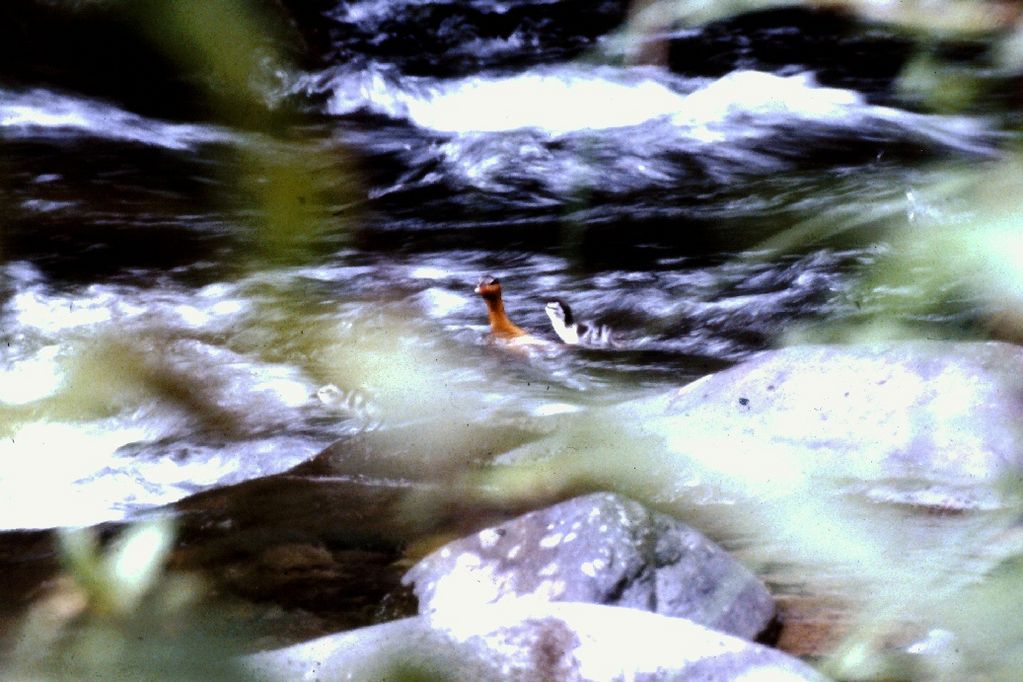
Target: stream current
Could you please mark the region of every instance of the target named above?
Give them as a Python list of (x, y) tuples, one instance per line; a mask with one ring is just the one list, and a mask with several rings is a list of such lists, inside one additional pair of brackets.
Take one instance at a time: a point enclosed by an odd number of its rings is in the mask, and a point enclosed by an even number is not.
[[(889, 251), (883, 225), (955, 217), (956, 206), (923, 203), (917, 196), (939, 167), (976, 164), (997, 155), (996, 130), (986, 119), (925, 114), (899, 107), (884, 79), (823, 63), (777, 63), (747, 46), (753, 38), (784, 43), (799, 26), (722, 26), (670, 35), (671, 58), (665, 66), (621, 66), (611, 34), (624, 16), (623, 3), (596, 3), (573, 30), (568, 2), (366, 2), (343, 3), (323, 17), (334, 51), (323, 68), (284, 75), (268, 98), (299, 104), (309, 115), (275, 139), (217, 124), (142, 115), (92, 93), (0, 82), (0, 203), (4, 213), (0, 259), (0, 437), (0, 528), (39, 528), (123, 519), (198, 491), (286, 470), (347, 435), (454, 414), (479, 425), (497, 418), (532, 419), (672, 388), (781, 342), (794, 330), (871, 318), (873, 294), (861, 281)], [(300, 258), (249, 257), (262, 247), (251, 218), (261, 209), (224, 180), (237, 172), (236, 155), (271, 145), (343, 161), (352, 172), (316, 216), (324, 223)], [(551, 297), (569, 301), (578, 317), (613, 328), (618, 344), (613, 350), (557, 347), (523, 361), (488, 346), (485, 308), (472, 289), (483, 273), (502, 279), (508, 313), (522, 328), (555, 341), (543, 307)], [(823, 217), (839, 235), (778, 250), (767, 240)], [(746, 47), (727, 65), (682, 61), (703, 39)], [(969, 300), (947, 312), (904, 321), (948, 329), (971, 324)]]

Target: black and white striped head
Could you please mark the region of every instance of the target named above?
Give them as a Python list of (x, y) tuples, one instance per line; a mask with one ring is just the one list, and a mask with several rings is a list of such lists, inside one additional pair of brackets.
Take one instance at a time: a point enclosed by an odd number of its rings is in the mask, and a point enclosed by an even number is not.
[(570, 326), (574, 324), (574, 318), (571, 309), (567, 303), (559, 299), (552, 299), (546, 305), (546, 311), (549, 317), (558, 319), (566, 326)]

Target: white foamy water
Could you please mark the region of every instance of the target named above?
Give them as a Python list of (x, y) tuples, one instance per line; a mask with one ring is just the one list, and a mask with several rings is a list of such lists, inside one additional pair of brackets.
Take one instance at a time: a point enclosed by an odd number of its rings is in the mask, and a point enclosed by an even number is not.
[[(137, 510), (170, 503), (203, 488), (276, 473), (307, 459), (339, 435), (350, 417), (343, 411), (326, 409), (316, 397), (316, 382), (297, 367), (226, 347), (223, 341), (252, 329), (259, 317), (245, 284), (215, 284), (192, 291), (170, 287), (150, 289), (100, 283), (72, 291), (51, 288), (30, 264), (15, 262), (1, 272), (16, 291), (0, 312), (8, 342), (0, 349), (0, 412), (5, 418), (0, 454), (5, 464), (0, 470), (0, 528), (31, 528), (85, 524), (121, 519)], [(310, 421), (330, 417), (337, 421), (337, 431), (310, 429)]]
[[(180, 426), (154, 409), (150, 415), (135, 413), (107, 419), (84, 422), (39, 421), (22, 425), (0, 441), (0, 455), (5, 463), (0, 472), (0, 495), (5, 500), (0, 512), (0, 528), (42, 528), (85, 525), (126, 519), (139, 510), (170, 504), (190, 494), (212, 486), (227, 485), (255, 477), (273, 474), (307, 459), (318, 451), (321, 445), (309, 439), (283, 436), (206, 446), (186, 442)], [(177, 457), (174, 448), (163, 448), (159, 456), (143, 456), (136, 452), (163, 439), (180, 440)]]
[[(498, 264), (484, 252), (466, 250), (409, 256), (391, 255), (381, 263), (342, 255), (321, 266), (280, 268), (189, 290), (170, 281), (146, 287), (109, 283), (73, 287), (52, 285), (31, 264), (14, 262), (0, 269), (9, 296), (0, 312), (8, 344), (0, 344), (0, 414), (8, 418), (0, 435), (0, 455), (9, 463), (0, 473), (0, 528), (70, 525), (125, 518), (138, 511), (174, 502), (191, 493), (287, 470), (350, 433), (448, 417), (469, 405), (464, 421), (527, 423), (579, 410), (581, 404), (614, 402), (632, 388), (614, 377), (657, 369), (670, 384), (685, 380), (673, 365), (652, 367), (673, 354), (701, 354), (737, 360), (750, 351), (750, 333), (769, 338), (808, 309), (819, 310), (846, 288), (838, 266), (854, 254), (822, 251), (782, 263), (740, 259), (716, 266), (664, 268), (648, 271), (610, 270), (580, 275), (564, 257), (506, 252)], [(472, 287), (483, 273), (502, 279), (508, 315), (530, 333), (553, 342), (549, 353), (510, 358), (489, 344), (486, 308)], [(558, 344), (544, 309), (550, 296), (568, 301), (580, 318), (613, 328), (620, 346), (599, 354)], [(299, 292), (303, 313), (290, 308)], [(650, 352), (659, 355), (646, 361), (636, 355)]]
[(727, 184), (737, 174), (771, 174), (791, 167), (792, 159), (813, 154), (824, 143), (842, 149), (863, 149), (863, 141), (990, 155), (994, 149), (983, 124), (974, 119), (924, 115), (872, 104), (856, 91), (819, 86), (810, 73), (782, 76), (754, 71), (737, 71), (715, 80), (688, 78), (654, 67), (620, 67), (564, 64), (537, 68), (509, 76), (476, 76), (448, 79), (403, 76), (393, 69), (376, 67), (353, 73), (322, 74), (304, 79), (302, 87), (308, 92), (329, 92), (328, 112), (337, 116), (364, 110), (407, 122), (431, 136), (419, 151), (408, 148), (410, 163), (422, 163), (424, 155), (438, 160), (445, 175), (456, 184), (504, 194), (527, 192), (540, 185), (555, 196), (571, 195), (587, 187), (619, 194), (653, 187), (674, 188), (694, 181), (694, 170)]
[(0, 510), (0, 528), (42, 528), (71, 525), (84, 525), (123, 518), (124, 514), (116, 505), (139, 490), (138, 481), (128, 482), (128, 488), (112, 493), (109, 487), (113, 479), (104, 481), (103, 490), (81, 483), (82, 479), (96, 476), (110, 466), (112, 453), (125, 444), (157, 435), (141, 426), (121, 423), (117, 420), (102, 420), (90, 423), (54, 422), (41, 421), (25, 424), (0, 439), (0, 456), (5, 464), (0, 470), (0, 490), (4, 503)]
[(232, 142), (233, 138), (229, 133), (217, 127), (191, 124), (172, 123), (146, 118), (99, 101), (57, 93), (40, 88), (18, 93), (0, 89), (0, 136), (15, 138), (29, 138), (41, 135), (72, 134), (83, 134), (105, 139), (130, 142), (178, 150), (191, 149), (200, 144)]
[(678, 128), (678, 136), (698, 142), (722, 142), (767, 134), (774, 125), (807, 122), (841, 127), (889, 124), (904, 127), (906, 132), (934, 137), (936, 142), (973, 149), (981, 147), (975, 138), (985, 132), (973, 119), (921, 115), (871, 104), (855, 91), (819, 86), (810, 73), (782, 76), (754, 71), (737, 71), (716, 80), (685, 78), (654, 67), (619, 68), (607, 66), (562, 65), (555, 69), (546, 67), (510, 76), (493, 77), (479, 76), (445, 80), (402, 76), (388, 69), (373, 68), (357, 73), (344, 73), (327, 79), (326, 85), (332, 92), (327, 112), (338, 116), (362, 109), (409, 121), (419, 127), (443, 133), (460, 134), (512, 132), (527, 129), (554, 136), (631, 127), (666, 121)]
[[(340, 21), (356, 23), (368, 28), (375, 26), (382, 20), (399, 16), (406, 8), (425, 5), (453, 4), (457, 2), (468, 6), (491, 10), (500, 13), (506, 12), (511, 3), (500, 0), (444, 0), (440, 2), (433, 0), (357, 0), (341, 3), (327, 15)], [(515, 5), (530, 4), (537, 5), (552, 4), (559, 0), (515, 0)]]
[(56, 393), (62, 383), (62, 378), (57, 370), (60, 347), (57, 343), (43, 347), (18, 360), (8, 359), (0, 369), (0, 403), (8, 405), (23, 405), (43, 399)]
[(461, 80), (449, 86), (439, 88), (436, 95), (427, 99), (409, 98), (406, 102), (408, 118), (418, 126), (441, 132), (459, 133), (500, 132), (530, 128), (556, 136), (578, 131), (597, 130), (634, 126), (668, 115), (682, 104), (684, 96), (661, 83), (637, 73), (622, 72), (632, 78), (616, 78), (617, 73), (605, 68), (593, 74), (560, 74), (528, 73), (513, 77), (497, 79), (474, 78)]
[[(396, 118), (405, 118), (420, 127), (447, 133), (501, 132), (530, 129), (557, 135), (584, 130), (595, 130), (633, 126), (676, 112), (685, 95), (669, 86), (671, 79), (656, 70), (645, 67), (628, 68), (564, 66), (556, 70), (539, 70), (506, 77), (473, 77), (449, 80), (415, 77), (400, 77), (388, 70), (377, 68), (353, 74), (342, 74), (329, 83), (334, 93), (328, 104), (328, 113), (340, 115), (364, 108)], [(686, 80), (676, 79), (675, 86), (686, 86)]]
[[(0, 268), (0, 282), (11, 292), (0, 312), (7, 343), (0, 345), (0, 455), (6, 463), (0, 470), (0, 528), (39, 528), (119, 520), (208, 488), (278, 473), (304, 461), (345, 435), (381, 426), (376, 389), (416, 405), (422, 402), (417, 391), (379, 383), (395, 374), (391, 353), (406, 347), (437, 363), (436, 354), (415, 347), (433, 339), (399, 338), (393, 351), (371, 347), (385, 341), (387, 320), (415, 316), (440, 339), (460, 335), (469, 346), (483, 346), (485, 331), (462, 333), (485, 322), (485, 310), (471, 288), (481, 266), (470, 259), (436, 257), (375, 266), (335, 264), (268, 271), (191, 290), (169, 283), (147, 287), (109, 283), (56, 288), (31, 263), (15, 262)], [(460, 399), (468, 385), (485, 385), (477, 358), (466, 365), (460, 357), (440, 382), (428, 380), (438, 368), (410, 369), (409, 377), (425, 376), (423, 389)], [(318, 325), (327, 334), (310, 349), (330, 355), (309, 364), (305, 349), (279, 353), (275, 341), (300, 343), (306, 320)], [(311, 317), (298, 317), (281, 302), (296, 286), (310, 288), (326, 299)], [(340, 380), (353, 373), (356, 382), (338, 387), (306, 372), (308, 368), (338, 361), (350, 366), (333, 374)], [(510, 398), (502, 384), (481, 395), (482, 411), (505, 409)], [(392, 302), (366, 302), (379, 296), (384, 280), (405, 293)], [(541, 258), (525, 262), (526, 268), (558, 268), (560, 263)], [(522, 408), (542, 414), (549, 395)], [(350, 348), (367, 343), (365, 363)], [(520, 302), (525, 291), (517, 291), (511, 299)]]

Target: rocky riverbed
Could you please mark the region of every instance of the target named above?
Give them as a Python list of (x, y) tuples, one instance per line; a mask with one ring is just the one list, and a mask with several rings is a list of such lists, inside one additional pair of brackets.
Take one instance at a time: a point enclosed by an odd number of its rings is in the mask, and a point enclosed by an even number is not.
[[(329, 675), (394, 663), (385, 651), (412, 655), (416, 647), (454, 647), (428, 665), (456, 665), (466, 680), (476, 665), (512, 667), (528, 679), (551, 679), (547, 664), (568, 678), (611, 679), (611, 670), (694, 676), (711, 664), (723, 680), (745, 666), (780, 666), (796, 679), (817, 679), (809, 669), (765, 651), (764, 644), (820, 663), (868, 618), (885, 638), (878, 651), (929, 663), (919, 642), (936, 629), (953, 632), (955, 624), (935, 620), (934, 595), (955, 598), (979, 584), (1018, 550), (1014, 489), (1023, 449), (1010, 415), (1019, 410), (1022, 351), (1012, 345), (908, 342), (855, 347), (794, 347), (763, 355), (664, 395), (582, 413), (554, 416), (557, 426), (495, 427), (475, 434), (479, 449), (448, 470), (412, 470), (397, 444), (420, 445), (415, 429), (342, 441), (288, 472), (196, 495), (173, 505), (180, 532), (171, 567), (201, 574), (239, 617), (262, 627), (262, 648), (356, 628), (355, 632), (252, 658), (259, 667), (288, 676), (300, 669)], [(46, 534), (5, 534), (9, 592), (21, 600), (46, 592), (46, 573), (55, 569)], [(649, 628), (650, 633), (689, 628), (690, 653), (625, 646), (602, 638), (623, 638)], [(584, 451), (568, 445), (590, 418), (620, 420)], [(649, 508), (609, 493), (571, 498), (590, 488), (641, 496)], [(524, 647), (508, 658), (493, 659), (502, 641)], [(554, 602), (587, 602), (590, 610), (555, 606)], [(611, 669), (594, 672), (593, 654)], [(373, 627), (418, 612), (423, 616)], [(735, 636), (764, 645), (739, 645)]]

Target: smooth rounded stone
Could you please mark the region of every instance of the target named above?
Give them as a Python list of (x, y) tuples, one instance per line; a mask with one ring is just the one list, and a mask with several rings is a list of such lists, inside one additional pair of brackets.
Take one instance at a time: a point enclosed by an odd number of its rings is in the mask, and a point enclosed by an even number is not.
[(645, 426), (666, 438), (669, 451), (689, 455), (728, 476), (754, 483), (806, 480), (808, 471), (850, 481), (853, 489), (875, 500), (963, 509), (1000, 504), (992, 484), (1002, 476), (1019, 471), (1023, 462), (1023, 442), (1018, 416), (1023, 410), (1023, 348), (1003, 343), (895, 342), (859, 346), (798, 346), (762, 353), (739, 365), (704, 378), (658, 400), (659, 404), (645, 414), (659, 411), (662, 416), (648, 420)]
[(421, 613), (471, 611), (479, 605), (527, 595), (553, 601), (569, 601), (626, 606), (690, 620), (750, 640), (763, 633), (775, 617), (775, 605), (769, 593), (753, 574), (706, 537), (672, 517), (649, 510), (638, 503), (612, 493), (594, 493), (533, 512), (449, 543), (420, 561), (407, 572), (402, 582), (414, 585)]
[(244, 663), (255, 674), (268, 679), (397, 679), (401, 674), (449, 680), (506, 680), (548, 682), (596, 680), (698, 680), (705, 682), (738, 680), (772, 682), (818, 680), (826, 679), (807, 665), (783, 653), (685, 620), (627, 608), (579, 603), (552, 603), (534, 599), (518, 599), (479, 607), (471, 611), (414, 617), (317, 639), (296, 646), (245, 656)]

